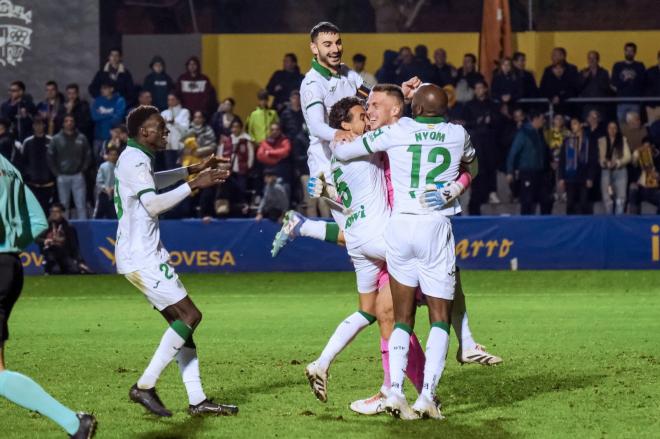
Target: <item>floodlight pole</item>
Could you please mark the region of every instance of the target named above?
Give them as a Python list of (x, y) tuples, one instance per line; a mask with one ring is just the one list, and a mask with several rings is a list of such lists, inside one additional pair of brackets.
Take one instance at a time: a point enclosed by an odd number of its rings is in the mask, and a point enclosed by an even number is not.
[(528, 31), (532, 31), (533, 29), (533, 0), (528, 0)]
[(188, 0), (190, 12), (192, 20), (193, 28), (195, 34), (199, 33), (196, 17), (195, 9), (194, 7), (193, 0)]

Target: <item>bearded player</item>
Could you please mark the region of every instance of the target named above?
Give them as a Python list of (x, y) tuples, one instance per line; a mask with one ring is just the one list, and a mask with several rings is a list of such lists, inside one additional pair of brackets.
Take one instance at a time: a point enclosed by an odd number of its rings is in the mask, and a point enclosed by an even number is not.
[[(118, 221), (115, 256), (118, 272), (126, 277), (164, 317), (169, 326), (165, 332), (155, 353), (143, 374), (129, 392), (130, 399), (140, 404), (157, 416), (169, 417), (173, 414), (165, 407), (156, 392), (155, 385), (161, 374), (171, 361), (176, 359), (188, 394), (189, 404), (188, 412), (192, 415), (234, 415), (239, 411), (236, 406), (218, 404), (208, 400), (202, 388), (196, 347), (192, 336), (202, 317), (201, 313), (190, 298), (169, 261), (169, 254), (160, 241), (158, 216), (172, 208), (189, 196), (195, 190), (213, 186), (225, 181), (230, 173), (224, 169), (215, 169), (219, 162), (213, 155), (201, 164), (153, 174), (152, 168), (155, 152), (164, 149), (168, 132), (165, 121), (160, 115), (158, 109), (152, 106), (140, 106), (129, 113), (127, 120), (129, 139), (127, 148), (121, 155), (116, 165), (114, 198)], [(198, 172), (196, 177), (167, 192), (156, 194), (157, 189), (167, 187)]]
[[(459, 347), (457, 354), (458, 361), (462, 363), (473, 363), (487, 365), (493, 365), (502, 362), (500, 358), (486, 352), (483, 346), (477, 344), (472, 337), (465, 308), (465, 300), (460, 281), (460, 276), (457, 276), (456, 295), (452, 316), (452, 324), (458, 337)], [(397, 121), (401, 114), (403, 106), (403, 100), (400, 89), (396, 86), (390, 85), (377, 85), (370, 94), (368, 104), (368, 124), (376, 130)], [(326, 227), (324, 221), (309, 220), (292, 211), (287, 214), (287, 218), (281, 232), (274, 242), (274, 250), (279, 251), (280, 247), (290, 240), (298, 236), (307, 236), (323, 240)], [(384, 402), (389, 386), (388, 360), (389, 356), (387, 339), (392, 330), (392, 324), (383, 325), (390, 328), (384, 330), (381, 324), (381, 348), (383, 365), (385, 372), (385, 382), (380, 392), (370, 398), (356, 401), (351, 404), (351, 409), (361, 414), (375, 414), (383, 411)], [(469, 186), (471, 175), (467, 172), (462, 172), (456, 182), (445, 187), (445, 193), (436, 195), (429, 192), (429, 204), (436, 205), (451, 202)], [(377, 193), (375, 188), (359, 187), (360, 190), (372, 194)], [(382, 320), (391, 322), (392, 316), (386, 319), (379, 316), (379, 325)], [(343, 241), (343, 232), (338, 235)], [(371, 225), (374, 229), (379, 227)], [(380, 295), (385, 298), (385, 293)], [(387, 310), (391, 313), (391, 307)]]

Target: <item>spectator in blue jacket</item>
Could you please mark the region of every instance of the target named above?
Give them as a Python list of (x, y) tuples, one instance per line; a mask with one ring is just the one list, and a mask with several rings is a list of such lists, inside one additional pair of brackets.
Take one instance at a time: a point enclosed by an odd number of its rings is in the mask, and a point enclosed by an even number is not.
[(95, 123), (93, 154), (95, 160), (97, 163), (101, 160), (100, 152), (104, 142), (111, 138), (111, 129), (124, 119), (126, 107), (126, 102), (124, 98), (114, 92), (114, 83), (109, 80), (102, 83), (101, 88), (101, 95), (93, 100), (92, 111), (92, 118)]
[(551, 192), (546, 183), (546, 173), (549, 156), (543, 137), (539, 131), (544, 125), (544, 114), (532, 110), (529, 119), (516, 134), (507, 159), (507, 177), (509, 184), (513, 182), (514, 176), (517, 172), (520, 183), (520, 191), (521, 215), (531, 215), (535, 213), (537, 204), (541, 204), (541, 214), (550, 214), (552, 209)]
[[(645, 75), (645, 68), (644, 64), (635, 60), (637, 48), (635, 43), (629, 42), (624, 45), (624, 53), (625, 59), (614, 64), (612, 71), (612, 84), (617, 93), (617, 97), (640, 97), (644, 95)], [(631, 111), (641, 114), (639, 103), (633, 102), (627, 102), (617, 104), (617, 119), (621, 122), (625, 122), (626, 114)]]
[(160, 56), (156, 55), (152, 59), (149, 65), (152, 71), (145, 77), (142, 88), (142, 90), (150, 91), (153, 105), (156, 106), (161, 112), (168, 108), (167, 101), (167, 97), (170, 91), (174, 89), (174, 83), (171, 77), (165, 72), (165, 60)]

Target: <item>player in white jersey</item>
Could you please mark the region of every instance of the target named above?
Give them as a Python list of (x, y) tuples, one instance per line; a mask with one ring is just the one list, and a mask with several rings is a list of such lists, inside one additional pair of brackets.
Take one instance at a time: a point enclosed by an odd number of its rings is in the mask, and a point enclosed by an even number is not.
[[(128, 146), (119, 158), (115, 170), (115, 184), (114, 199), (118, 220), (118, 227), (115, 253), (118, 272), (123, 275), (146, 296), (147, 300), (159, 311), (169, 324), (150, 363), (136, 384), (131, 387), (129, 394), (130, 398), (158, 416), (171, 417), (172, 413), (166, 409), (156, 392), (155, 385), (162, 372), (173, 359), (177, 360), (189, 399), (189, 414), (194, 415), (208, 414), (221, 415), (232, 415), (237, 413), (238, 407), (218, 404), (207, 399), (202, 388), (196, 349), (192, 335), (203, 316), (188, 295), (172, 266), (168, 263), (169, 255), (160, 241), (158, 216), (175, 206), (189, 196), (193, 190), (214, 186), (224, 181), (230, 173), (225, 169), (215, 169), (221, 161), (213, 156), (199, 165), (153, 174), (152, 165), (155, 152), (164, 148), (168, 134), (165, 121), (160, 115), (158, 109), (152, 106), (140, 106), (129, 113), (127, 120), (129, 139)], [(196, 177), (168, 192), (157, 194), (155, 190), (169, 186), (199, 172)]]
[[(325, 188), (328, 197), (334, 200), (337, 194), (331, 180), (330, 160), (332, 153), (329, 146), (330, 142), (349, 141), (357, 137), (349, 131), (334, 129), (328, 125), (328, 116), (331, 107), (342, 98), (352, 96), (367, 98), (370, 89), (364, 84), (361, 76), (341, 63), (343, 47), (339, 28), (330, 22), (320, 22), (310, 30), (310, 48), (313, 54), (312, 66), (303, 79), (300, 90), (303, 115), (310, 134), (310, 143), (308, 151), (309, 182), (308, 189), (312, 197), (320, 198), (323, 188), (322, 178), (327, 184)], [(415, 77), (403, 83), (402, 87), (406, 96), (422, 82)], [(332, 209), (333, 216), (338, 222), (343, 220), (340, 210)]]
[[(381, 289), (378, 298), (377, 316), (381, 334), (381, 349), (385, 380), (381, 390), (371, 397), (355, 401), (350, 406), (352, 410), (362, 414), (372, 415), (383, 411), (385, 398), (389, 387), (389, 362), (388, 339), (393, 329), (393, 316), (387, 276), (380, 278)], [(475, 341), (470, 330), (463, 292), (460, 283), (460, 278), (457, 274), (456, 301), (452, 311), (452, 323), (459, 342), (457, 356), (458, 362), (488, 365), (501, 363), (502, 359), (489, 353)], [(397, 121), (401, 115), (403, 104), (402, 92), (397, 86), (383, 84), (375, 87), (370, 94), (367, 111), (370, 127), (377, 129)], [(304, 236), (327, 241), (328, 229), (339, 228), (336, 224), (307, 219), (296, 212), (290, 211), (281, 230), (274, 241), (274, 256), (287, 241), (299, 236)], [(371, 230), (381, 230), (385, 228), (389, 210), (384, 214), (372, 214), (368, 212), (366, 218), (357, 223), (358, 228), (352, 228), (353, 232), (373, 236)], [(458, 196), (469, 187), (471, 176), (466, 170), (454, 184), (445, 186), (451, 193), (445, 194), (430, 200), (430, 204), (444, 203)], [(423, 379), (420, 375), (421, 367), (416, 367), (415, 362), (424, 363), (423, 354), (415, 357), (416, 337), (411, 337), (412, 347), (408, 370), (412, 382), (419, 381), (420, 386)], [(349, 184), (355, 194), (367, 194), (379, 200), (375, 195), (380, 190), (378, 185), (370, 186), (370, 182), (380, 182), (375, 178), (369, 178), (357, 186)], [(350, 325), (356, 322), (347, 322), (342, 332), (350, 334)], [(339, 241), (343, 242), (344, 232), (339, 232)], [(384, 254), (384, 240), (380, 239), (381, 249)], [(334, 350), (338, 353), (344, 346), (340, 346)], [(368, 269), (363, 271), (363, 275), (369, 273)], [(333, 242), (337, 242), (337, 232)], [(356, 334), (361, 329), (354, 329)], [(375, 212), (379, 209), (368, 209)]]
[[(328, 369), (336, 357), (354, 338), (363, 329), (377, 320), (376, 316), (384, 312), (377, 312), (377, 300), (379, 293), (378, 283), (385, 259), (385, 246), (382, 238), (390, 212), (387, 199), (387, 194), (382, 155), (374, 155), (343, 163), (332, 160), (332, 178), (344, 208), (349, 210), (343, 223), (339, 225), (345, 236), (347, 248), (355, 268), (359, 298), (359, 310), (349, 316), (338, 326), (318, 358), (306, 367), (305, 372), (313, 392), (321, 402), (327, 402), (327, 383)], [(346, 97), (334, 104), (329, 115), (330, 126), (360, 135), (364, 133), (366, 126), (366, 114), (363, 101), (355, 97)], [(389, 295), (389, 289), (384, 293)], [(382, 318), (378, 323), (382, 325)]]
[[(390, 358), (391, 390), (385, 404), (386, 410), (394, 416), (409, 419), (420, 417), (443, 418), (434, 401), (436, 387), (442, 373), (447, 352), (451, 307), (454, 295), (456, 269), (453, 236), (449, 216), (460, 212), (460, 206), (455, 201), (433, 210), (424, 205), (425, 192), (430, 184), (434, 194), (436, 186), (457, 180), (461, 163), (471, 163), (475, 158), (475, 151), (464, 127), (447, 123), (443, 117), (447, 107), (447, 96), (438, 86), (424, 83), (415, 93), (412, 104), (414, 119), (402, 118), (397, 123), (371, 132), (346, 145), (339, 146), (333, 153), (338, 160), (350, 160), (380, 151), (388, 151), (394, 192), (394, 209), (386, 233), (388, 267), (394, 305), (395, 327), (389, 341)], [(428, 305), (431, 331), (427, 342), (423, 389), (412, 409), (408, 404), (403, 393), (403, 384), (414, 317), (415, 292), (418, 286), (423, 291)]]

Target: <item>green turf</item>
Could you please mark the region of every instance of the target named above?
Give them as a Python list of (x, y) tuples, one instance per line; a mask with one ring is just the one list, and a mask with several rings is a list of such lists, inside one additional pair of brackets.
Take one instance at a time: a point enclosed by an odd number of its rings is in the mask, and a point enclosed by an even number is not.
[[(660, 272), (571, 272), (463, 272), (471, 324), (476, 339), (506, 360), (501, 367), (459, 366), (454, 359), (456, 342), (452, 335), (448, 366), (438, 389), (447, 420), (403, 422), (385, 416), (361, 417), (349, 412), (348, 402), (372, 395), (379, 387), (382, 379), (377, 330), (374, 326), (364, 331), (333, 365), (327, 405), (314, 400), (303, 374), (304, 365), (316, 357), (339, 321), (357, 308), (352, 274), (313, 274), (182, 275), (182, 279), (205, 316), (196, 336), (206, 392), (219, 400), (239, 404), (241, 412), (237, 418), (190, 419), (186, 414), (187, 400), (174, 363), (159, 381), (160, 396), (176, 416), (168, 420), (154, 419), (128, 400), (127, 393), (148, 361), (165, 327), (160, 317), (128, 282), (119, 276), (57, 277), (29, 277), (11, 320), (12, 336), (5, 351), (9, 367), (30, 375), (70, 407), (95, 411), (100, 423), (99, 438), (342, 437), (386, 438), (479, 437), (658, 437), (660, 433)], [(35, 414), (30, 414), (0, 398), (0, 438), (65, 437), (54, 424)], [(423, 344), (429, 328), (425, 318), (418, 318), (418, 331)]]

